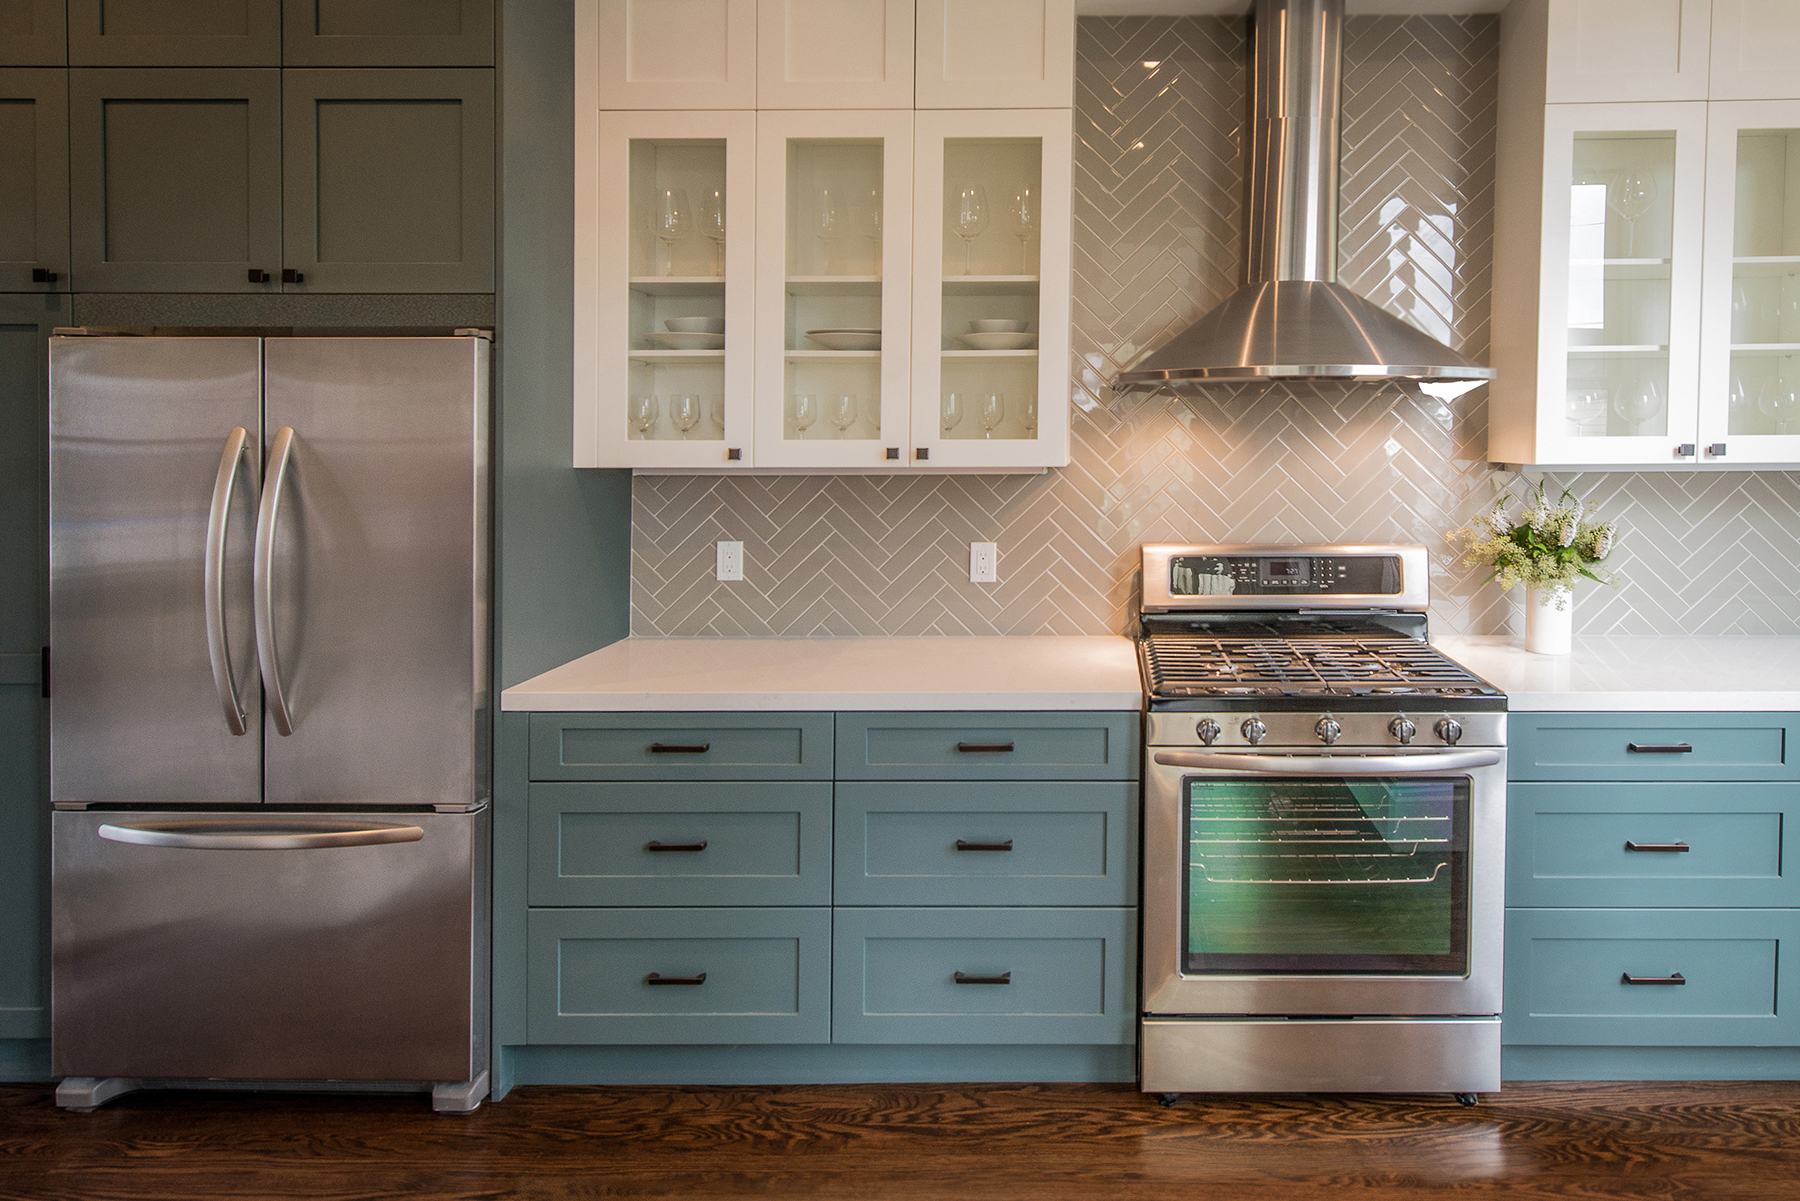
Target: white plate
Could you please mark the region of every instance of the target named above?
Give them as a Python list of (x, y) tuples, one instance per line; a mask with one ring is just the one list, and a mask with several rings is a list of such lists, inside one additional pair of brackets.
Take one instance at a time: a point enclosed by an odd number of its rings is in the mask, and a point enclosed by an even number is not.
[(1031, 333), (971, 333), (957, 336), (960, 341), (970, 348), (980, 350), (1015, 350), (1028, 348), (1036, 341), (1036, 335)]
[(690, 332), (667, 332), (657, 331), (649, 334), (649, 339), (669, 349), (686, 350), (714, 350), (723, 349), (725, 345), (725, 334)]
[(838, 350), (878, 350), (881, 346), (881, 330), (865, 328), (834, 328), (809, 330), (805, 332), (806, 337), (829, 349)]

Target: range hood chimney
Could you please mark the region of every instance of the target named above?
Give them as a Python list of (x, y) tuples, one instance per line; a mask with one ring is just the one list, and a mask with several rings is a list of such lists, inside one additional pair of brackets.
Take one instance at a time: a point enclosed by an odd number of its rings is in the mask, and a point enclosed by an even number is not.
[(1336, 283), (1339, 110), (1343, 0), (1255, 0), (1254, 15), (1253, 115), (1248, 210), (1247, 282), (1183, 333), (1115, 378), (1115, 390), (1212, 381), (1305, 379), (1362, 380), (1485, 381), (1496, 374)]

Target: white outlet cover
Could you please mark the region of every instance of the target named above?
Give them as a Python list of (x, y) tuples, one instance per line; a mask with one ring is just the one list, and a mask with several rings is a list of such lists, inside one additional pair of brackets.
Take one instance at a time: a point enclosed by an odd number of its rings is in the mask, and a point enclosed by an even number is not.
[(993, 542), (971, 542), (970, 547), (970, 581), (976, 583), (997, 583), (997, 544)]
[(739, 541), (721, 541), (716, 544), (716, 580), (721, 581), (740, 581), (744, 579), (743, 570), (744, 566), (743, 543)]

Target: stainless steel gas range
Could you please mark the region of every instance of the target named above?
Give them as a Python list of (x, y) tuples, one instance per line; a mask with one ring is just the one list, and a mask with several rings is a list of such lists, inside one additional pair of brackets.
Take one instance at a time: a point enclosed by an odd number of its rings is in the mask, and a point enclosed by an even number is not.
[(1426, 550), (1413, 546), (1213, 546), (1144, 546), (1140, 654), (1147, 699), (1143, 885), (1141, 1088), (1168, 1103), (1189, 1092), (1447, 1092), (1467, 1104), (1500, 1086), (1506, 698), (1426, 642), (1429, 592)]

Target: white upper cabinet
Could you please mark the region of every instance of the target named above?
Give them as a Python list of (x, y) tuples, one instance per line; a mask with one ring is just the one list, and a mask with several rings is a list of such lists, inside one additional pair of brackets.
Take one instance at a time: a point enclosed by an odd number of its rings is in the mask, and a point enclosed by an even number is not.
[(1511, 0), (1506, 19), (1513, 22), (1546, 22), (1542, 43), (1546, 75), (1545, 99), (1552, 103), (1579, 102), (1703, 100), (1708, 96), (1709, 40), (1713, 0)]
[(763, 109), (907, 109), (913, 108), (914, 0), (758, 0), (758, 50), (757, 107)]
[(576, 39), (581, 52), (593, 47), (598, 54), (594, 101), (600, 109), (753, 109), (756, 105), (757, 73), (757, 0), (585, 0), (576, 6)]
[(919, 109), (1069, 108), (1073, 103), (1075, 0), (918, 0), (916, 104)]
[(1713, 0), (1710, 98), (1720, 100), (1800, 98), (1800, 4), (1794, 0)]

